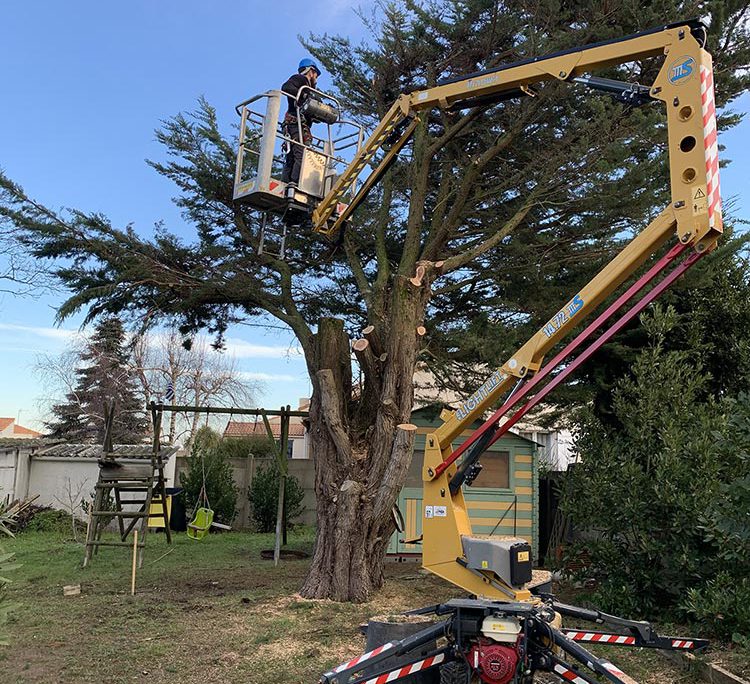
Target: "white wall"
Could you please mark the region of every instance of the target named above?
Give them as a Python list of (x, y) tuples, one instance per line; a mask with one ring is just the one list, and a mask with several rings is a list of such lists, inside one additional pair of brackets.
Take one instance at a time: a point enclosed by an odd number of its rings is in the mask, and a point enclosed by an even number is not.
[[(97, 459), (68, 457), (35, 456), (31, 458), (28, 486), (23, 494), (19, 493), (18, 498), (39, 495), (36, 504), (66, 510), (77, 507), (81, 500), (90, 500), (100, 473)], [(174, 479), (176, 460), (174, 456), (169, 459), (165, 468), (166, 486), (171, 487)], [(147, 464), (149, 460), (135, 459), (119, 459), (122, 464)]]
[(95, 487), (98, 478), (99, 468), (96, 460), (89, 458), (61, 457), (40, 457), (36, 456), (31, 459), (28, 489), (28, 496), (40, 495), (35, 504), (45, 506), (51, 506), (58, 509), (69, 510), (71, 505), (70, 498), (73, 497), (73, 506), (79, 504), (81, 500), (88, 500)]
[(289, 438), (292, 443), (292, 459), (301, 459), (308, 458), (307, 451), (307, 432), (304, 437), (294, 438)]
[(560, 429), (544, 429), (532, 426), (525, 426), (523, 430), (519, 430), (519, 434), (535, 442), (540, 445), (539, 452), (540, 463), (545, 467), (555, 471), (566, 471), (569, 465), (575, 462), (576, 456), (573, 446), (573, 436), (570, 430), (564, 428)]
[(10, 449), (0, 449), (0, 502), (8, 497), (11, 501), (15, 499), (16, 455), (16, 448)]

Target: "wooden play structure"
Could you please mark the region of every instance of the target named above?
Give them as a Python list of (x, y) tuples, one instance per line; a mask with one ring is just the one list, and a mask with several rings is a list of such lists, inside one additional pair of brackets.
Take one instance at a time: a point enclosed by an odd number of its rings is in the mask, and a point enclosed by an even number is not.
[[(105, 433), (94, 500), (90, 510), (83, 564), (85, 568), (102, 546), (131, 548), (134, 544), (127, 538), (138, 528), (139, 532), (136, 543), (138, 567), (142, 566), (144, 552), (150, 520), (158, 522), (158, 527), (163, 527), (167, 543), (171, 544), (171, 534), (169, 524), (169, 510), (164, 473), (166, 462), (177, 451), (177, 447), (163, 446), (160, 441), (162, 411), (152, 407), (151, 413), (154, 434), (152, 445), (112, 445), (112, 428), (115, 412), (114, 399), (105, 402)], [(114, 517), (116, 521), (119, 540), (103, 539), (102, 534)]]

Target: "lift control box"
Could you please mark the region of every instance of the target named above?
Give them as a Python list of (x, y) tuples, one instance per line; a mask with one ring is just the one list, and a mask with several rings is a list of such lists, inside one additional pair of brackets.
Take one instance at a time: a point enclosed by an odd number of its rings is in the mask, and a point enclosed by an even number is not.
[(511, 587), (520, 588), (532, 580), (532, 557), (530, 544), (523, 539), (512, 537), (500, 537), (496, 538), (464, 535), (462, 539), (463, 549), (468, 568), (482, 572), (491, 572)]

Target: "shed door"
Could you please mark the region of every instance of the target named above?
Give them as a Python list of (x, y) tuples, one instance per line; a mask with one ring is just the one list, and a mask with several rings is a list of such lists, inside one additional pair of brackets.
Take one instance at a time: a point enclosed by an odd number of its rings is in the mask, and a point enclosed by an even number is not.
[(411, 553), (421, 554), (421, 544), (410, 544), (402, 543), (402, 540), (408, 540), (418, 538), (422, 533), (422, 488), (405, 488), (401, 491), (398, 501), (398, 505), (404, 519), (404, 533), (396, 532), (391, 538), (388, 549), (389, 554)]

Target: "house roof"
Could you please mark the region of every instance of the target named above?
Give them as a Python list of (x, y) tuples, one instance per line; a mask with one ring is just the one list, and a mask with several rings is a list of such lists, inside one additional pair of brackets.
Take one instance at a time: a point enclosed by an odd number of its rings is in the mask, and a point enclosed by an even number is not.
[(17, 436), (41, 437), (43, 433), (24, 427), (20, 425), (13, 425), (13, 434)]
[(25, 450), (30, 450), (35, 451), (42, 447), (48, 446), (56, 443), (60, 441), (46, 437), (26, 437), (2, 436), (0, 439), (0, 449), (11, 449), (19, 447)]
[[(267, 434), (263, 421), (229, 421), (224, 432), (224, 437), (238, 437), (256, 435), (266, 436)], [(301, 423), (289, 423), (289, 438), (304, 437), (305, 431), (305, 426)], [(274, 437), (281, 437), (281, 426), (279, 420), (270, 420), (270, 425)]]
[[(82, 444), (60, 443), (40, 450), (34, 455), (38, 457), (60, 457), (100, 459), (105, 455), (101, 445), (93, 444)], [(151, 445), (113, 445), (113, 454), (114, 458), (141, 459), (150, 459), (152, 455)], [(176, 446), (162, 446), (160, 452), (162, 459), (167, 459), (180, 449)]]
[(15, 423), (15, 419), (11, 417), (0, 417), (0, 433), (10, 429), (8, 437), (18, 437), (25, 438), (42, 437), (43, 433), (24, 427)]

